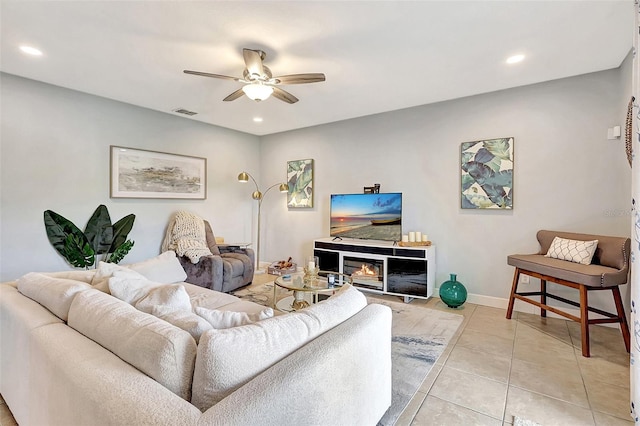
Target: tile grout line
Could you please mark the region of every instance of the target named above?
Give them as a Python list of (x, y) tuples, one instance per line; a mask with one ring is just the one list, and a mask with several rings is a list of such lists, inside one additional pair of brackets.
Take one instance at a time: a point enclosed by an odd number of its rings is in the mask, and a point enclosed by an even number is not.
[[(568, 322), (565, 322), (565, 324), (573, 350), (574, 355), (580, 375), (581, 382), (584, 389), (585, 394), (587, 398), (587, 401), (593, 422), (594, 425), (597, 425), (591, 400), (585, 381), (583, 370), (578, 357), (582, 356), (581, 347), (578, 355), (578, 350), (574, 342), (574, 339), (571, 333)], [(589, 325), (586, 326), (589, 327)]]
[(518, 321), (519, 315), (517, 311), (514, 320), (513, 315), (510, 321), (515, 321), (515, 327), (514, 334), (511, 351), (511, 355), (508, 375), (507, 376), (507, 386), (504, 404), (503, 411), (502, 419), (503, 423), (506, 422), (507, 406), (511, 384), (511, 377), (512, 373), (515, 350), (515, 346), (518, 333), (518, 329), (520, 326), (520, 322)]

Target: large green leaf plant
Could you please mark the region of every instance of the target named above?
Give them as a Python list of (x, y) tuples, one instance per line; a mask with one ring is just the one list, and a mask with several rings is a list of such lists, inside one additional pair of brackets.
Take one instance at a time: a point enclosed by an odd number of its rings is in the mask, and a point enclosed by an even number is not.
[(87, 223), (84, 232), (66, 218), (50, 210), (44, 211), (44, 222), (48, 238), (52, 245), (65, 259), (68, 263), (75, 267), (88, 268), (95, 267), (99, 260), (111, 263), (119, 263), (133, 247), (134, 242), (126, 238), (132, 229), (135, 219), (135, 215), (131, 214), (124, 217), (114, 224), (111, 223), (111, 219), (106, 206), (100, 204)]

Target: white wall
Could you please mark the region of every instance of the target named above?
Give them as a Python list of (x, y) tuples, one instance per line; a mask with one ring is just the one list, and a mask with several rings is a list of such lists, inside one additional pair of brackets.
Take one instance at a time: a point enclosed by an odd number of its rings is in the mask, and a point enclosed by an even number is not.
[[(181, 209), (192, 211), (211, 221), (215, 233), (225, 237), (227, 241), (251, 241), (252, 229), (252, 210), (251, 189), (238, 183), (236, 174), (246, 169), (259, 176), (259, 137), (204, 124), (193, 120), (153, 111), (5, 74), (0, 74), (2, 98), (0, 176), (0, 281), (12, 279), (32, 270), (44, 271), (61, 270), (70, 268), (49, 243), (43, 223), (43, 211), (50, 209), (64, 216), (83, 229), (90, 216), (100, 203), (107, 206), (114, 222), (131, 212), (137, 217), (130, 236), (136, 244), (122, 263), (135, 262), (158, 254), (167, 222), (172, 212)], [(207, 177), (208, 195), (206, 200), (173, 200), (109, 199), (109, 145), (115, 145), (182, 154), (207, 158), (208, 173)]]
[[(630, 191), (630, 172), (621, 141), (606, 140), (608, 126), (623, 125), (620, 77), (629, 73), (618, 69), (350, 120), (262, 137), (261, 175), (274, 181), (282, 178), (288, 160), (311, 158), (315, 159), (314, 209), (286, 209), (285, 200), (269, 204), (262, 214), (269, 227), (263, 259), (278, 260), (292, 255), (298, 262), (311, 252), (313, 239), (329, 236), (329, 194), (361, 192), (363, 186), (381, 183), (382, 192), (403, 192), (403, 229), (426, 231), (437, 247), (437, 286), (455, 272), (471, 294), (500, 298), (508, 298), (513, 271), (506, 263), (507, 254), (534, 252), (539, 248), (534, 233), (539, 229), (553, 229), (624, 236), (629, 234), (627, 210)], [(514, 209), (510, 211), (464, 210), (460, 209), (460, 146), (462, 142), (501, 137), (515, 137)], [(610, 295), (606, 295), (604, 303), (608, 306)]]

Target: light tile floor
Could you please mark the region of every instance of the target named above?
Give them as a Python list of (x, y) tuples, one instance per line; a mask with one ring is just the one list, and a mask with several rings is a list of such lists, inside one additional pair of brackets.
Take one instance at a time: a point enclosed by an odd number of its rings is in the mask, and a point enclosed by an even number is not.
[[(415, 396), (397, 422), (397, 426), (444, 425), (511, 425), (514, 415), (546, 426), (631, 425), (628, 406), (629, 396), (629, 356), (626, 352), (619, 329), (600, 326), (591, 326), (591, 358), (582, 358), (579, 323), (515, 312), (512, 321), (505, 318), (505, 310), (475, 305), (467, 303), (458, 309), (450, 309), (437, 298), (426, 300), (414, 299), (411, 304), (462, 314), (465, 318), (461, 326)], [(0, 396), (0, 426), (16, 425), (7, 406)], [(274, 276), (257, 274), (254, 285), (272, 281)], [(395, 300), (399, 298), (388, 296), (382, 296)]]
[(411, 304), (462, 314), (465, 318), (460, 328), (399, 420), (397, 425), (511, 425), (515, 416), (533, 421), (545, 426), (622, 425), (633, 425), (629, 413), (629, 360), (619, 328), (591, 326), (591, 358), (582, 357), (579, 323), (524, 313), (514, 313), (512, 320), (507, 320), (505, 310), (466, 303), (459, 309), (450, 309), (436, 297), (427, 301), (415, 300)]

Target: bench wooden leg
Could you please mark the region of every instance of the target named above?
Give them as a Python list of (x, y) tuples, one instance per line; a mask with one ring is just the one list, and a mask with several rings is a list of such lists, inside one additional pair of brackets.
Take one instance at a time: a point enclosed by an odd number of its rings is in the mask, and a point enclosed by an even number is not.
[(616, 306), (617, 314), (620, 320), (620, 326), (624, 341), (627, 352), (630, 352), (630, 334), (627, 321), (621, 296), (618, 285), (611, 288)]
[(581, 330), (581, 337), (582, 355), (585, 357), (590, 357), (589, 336), (588, 301), (588, 293), (587, 288), (584, 284), (579, 286), (580, 298), (580, 308)]
[[(540, 283), (541, 293), (541, 304), (546, 305), (547, 303), (547, 284), (546, 280), (541, 279), (541, 285)], [(546, 317), (547, 315), (547, 310), (541, 307), (541, 317)]]
[(515, 293), (517, 292), (517, 288), (519, 280), (520, 273), (520, 269), (516, 267), (515, 269), (513, 283), (512, 282), (512, 287), (509, 299), (508, 307), (507, 311), (506, 316), (507, 319), (511, 319), (514, 306), (515, 298)]

